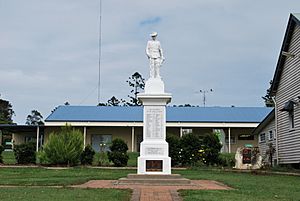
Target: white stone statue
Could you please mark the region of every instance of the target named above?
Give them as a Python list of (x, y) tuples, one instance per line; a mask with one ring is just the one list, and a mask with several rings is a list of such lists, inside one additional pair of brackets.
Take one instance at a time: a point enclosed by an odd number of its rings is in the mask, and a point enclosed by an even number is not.
[(150, 78), (161, 78), (160, 75), (159, 71), (161, 66), (165, 59), (163, 55), (163, 53), (160, 42), (156, 40), (158, 34), (156, 33), (158, 32), (154, 32), (150, 34), (150, 35), (152, 39), (147, 42), (146, 53), (150, 63)]

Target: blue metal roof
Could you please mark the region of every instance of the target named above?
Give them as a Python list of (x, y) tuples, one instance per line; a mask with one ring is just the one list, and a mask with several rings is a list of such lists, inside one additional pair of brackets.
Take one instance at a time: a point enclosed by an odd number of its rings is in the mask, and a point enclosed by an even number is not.
[[(222, 122), (227, 123), (231, 122), (236, 123), (238, 122), (243, 123), (259, 123), (268, 115), (272, 108), (260, 107), (167, 107), (167, 122)], [(143, 122), (143, 108), (135, 106), (136, 107), (100, 106), (59, 106), (55, 111), (46, 118), (46, 122), (119, 122)]]

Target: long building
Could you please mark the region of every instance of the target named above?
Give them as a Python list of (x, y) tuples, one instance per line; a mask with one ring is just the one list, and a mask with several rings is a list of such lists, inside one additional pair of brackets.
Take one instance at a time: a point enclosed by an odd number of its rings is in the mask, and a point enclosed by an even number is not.
[[(84, 145), (90, 144), (96, 151), (107, 150), (109, 144), (113, 139), (118, 138), (124, 139), (129, 148), (129, 151), (139, 151), (139, 146), (143, 136), (143, 111), (142, 107), (133, 107), (77, 106), (60, 106), (48, 116), (45, 121), (45, 125), (41, 127), (32, 127), (20, 126), (24, 132), (15, 132), (13, 139), (15, 145), (26, 141), (35, 140), (38, 144), (37, 149), (45, 143), (52, 132), (59, 131), (60, 128), (68, 124), (82, 131), (84, 138)], [(250, 134), (271, 110), (270, 108), (260, 107), (167, 107), (167, 134), (172, 134), (181, 137), (188, 133), (194, 133), (201, 136), (214, 131), (220, 132), (223, 137), (223, 152), (235, 152), (237, 147), (249, 144), (257, 147), (257, 137)], [(16, 125), (9, 128), (16, 131)], [(2, 125), (2, 130), (6, 127)]]

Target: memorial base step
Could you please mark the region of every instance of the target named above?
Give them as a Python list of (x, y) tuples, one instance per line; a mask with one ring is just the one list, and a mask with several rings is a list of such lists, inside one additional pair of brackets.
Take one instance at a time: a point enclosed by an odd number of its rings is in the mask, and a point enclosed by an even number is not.
[(149, 185), (190, 185), (191, 183), (192, 182), (188, 179), (184, 178), (179, 174), (161, 175), (136, 174), (128, 174), (126, 178), (121, 178), (118, 180), (118, 184), (130, 184)]

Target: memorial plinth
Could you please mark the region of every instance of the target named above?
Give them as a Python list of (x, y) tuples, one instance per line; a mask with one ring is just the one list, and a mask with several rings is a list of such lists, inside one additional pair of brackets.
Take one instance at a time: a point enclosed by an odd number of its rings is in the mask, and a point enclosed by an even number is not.
[(140, 157), (138, 157), (138, 174), (171, 174), (171, 159), (168, 155), (169, 151), (168, 143), (166, 141), (166, 105), (170, 102), (172, 97), (170, 93), (164, 93), (164, 85), (163, 81), (159, 78), (151, 78), (147, 80), (145, 88), (145, 93), (138, 95), (138, 99), (142, 102), (143, 106), (143, 140), (140, 146)]

